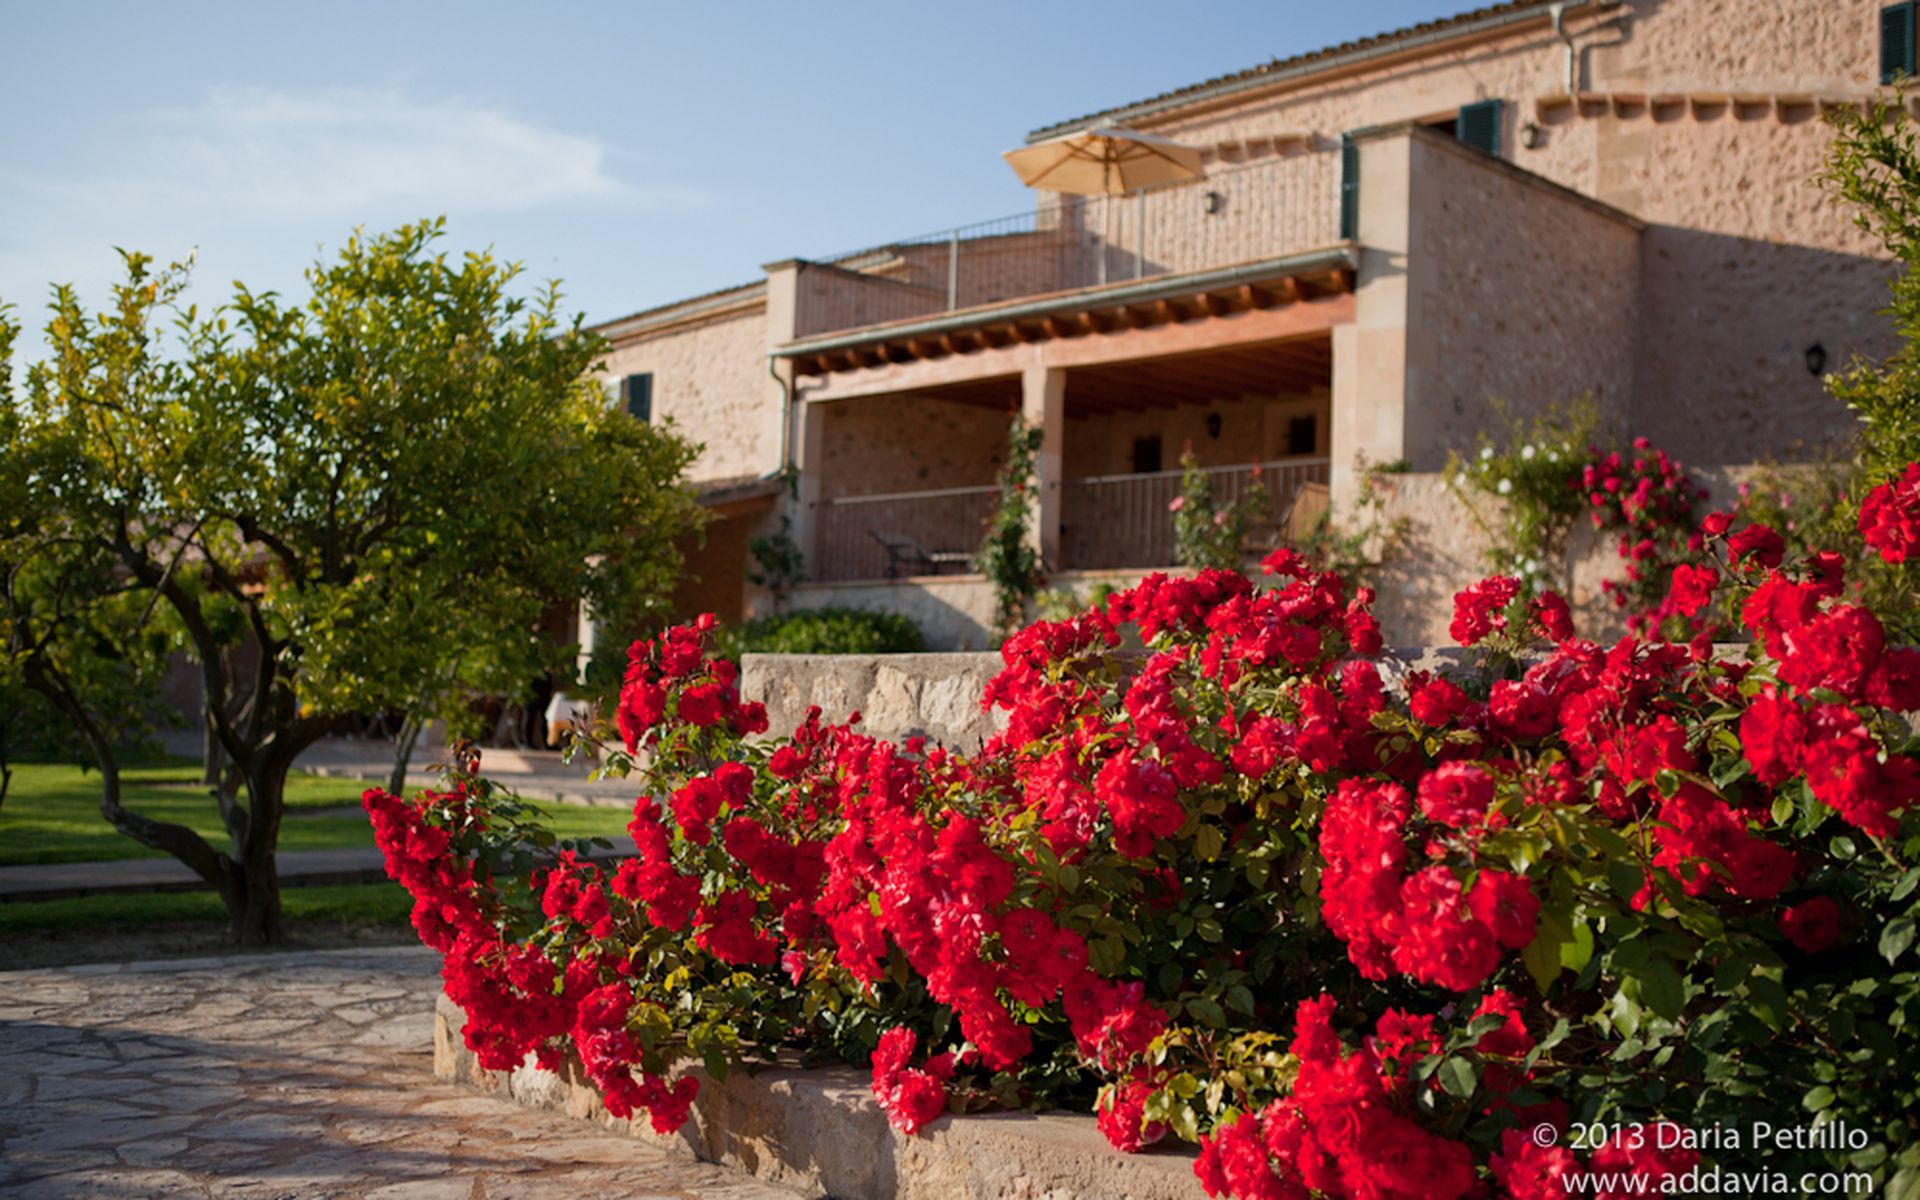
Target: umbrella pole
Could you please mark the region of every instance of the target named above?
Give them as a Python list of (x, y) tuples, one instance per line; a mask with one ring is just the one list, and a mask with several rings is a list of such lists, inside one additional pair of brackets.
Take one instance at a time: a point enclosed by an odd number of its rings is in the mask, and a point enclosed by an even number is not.
[(1111, 232), (1111, 219), (1112, 197), (1110, 193), (1103, 196), (1103, 211), (1102, 228), (1099, 240), (1098, 284), (1104, 286), (1107, 282), (1108, 239)]
[(1144, 278), (1146, 238), (1146, 211), (1147, 189), (1143, 187), (1137, 190), (1136, 217), (1137, 226), (1136, 235), (1136, 267), (1135, 276), (1136, 280)]

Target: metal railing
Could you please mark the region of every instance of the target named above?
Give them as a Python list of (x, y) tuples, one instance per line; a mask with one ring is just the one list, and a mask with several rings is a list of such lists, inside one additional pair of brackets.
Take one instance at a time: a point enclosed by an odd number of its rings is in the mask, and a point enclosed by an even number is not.
[[(1174, 523), (1171, 505), (1182, 493), (1184, 471), (1174, 470), (1145, 474), (1112, 475), (1066, 480), (1062, 489), (1061, 559), (1064, 569), (1151, 568), (1174, 565)], [(1267, 500), (1265, 517), (1248, 531), (1254, 540), (1268, 540), (1286, 514), (1301, 484), (1327, 482), (1329, 461), (1318, 457), (1207, 469), (1216, 506), (1236, 505), (1252, 495), (1256, 482), (1265, 489)]]
[(819, 503), (816, 551), (808, 573), (822, 583), (971, 571), (967, 561), (979, 547), (996, 502), (997, 487), (987, 486), (834, 498)]
[[(819, 502), (816, 550), (808, 566), (812, 580), (840, 582), (968, 572), (997, 501), (997, 488), (985, 486), (837, 498)], [(1183, 471), (1067, 479), (1061, 483), (1061, 560), (1057, 569), (1160, 568), (1174, 565), (1173, 501), (1182, 494)], [(1242, 503), (1252, 495), (1257, 482), (1268, 499), (1265, 516), (1248, 531), (1254, 541), (1271, 540), (1302, 484), (1328, 482), (1329, 459), (1294, 459), (1207, 469), (1216, 506)]]
[(808, 262), (800, 275), (796, 337), (804, 337), (929, 316), (993, 303), (1248, 262), (1332, 244), (1340, 240), (1340, 153), (1332, 148), (1214, 168), (1203, 180), (1159, 186), (1117, 196), (1065, 197), (1034, 210)]

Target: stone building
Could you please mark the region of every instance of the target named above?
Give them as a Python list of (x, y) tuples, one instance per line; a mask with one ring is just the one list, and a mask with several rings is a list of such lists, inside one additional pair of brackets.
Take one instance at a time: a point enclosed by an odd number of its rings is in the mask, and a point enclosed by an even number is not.
[(1042, 195), (1031, 213), (831, 258), (772, 262), (757, 282), (605, 323), (607, 377), (638, 415), (672, 419), (706, 446), (693, 476), (717, 517), (681, 601), (734, 619), (765, 604), (742, 570), (750, 537), (788, 527), (808, 565), (792, 604), (882, 607), (914, 615), (936, 647), (984, 646), (991, 589), (946, 561), (976, 544), (1012, 412), (1042, 427), (1040, 540), (1056, 585), (1079, 589), (1168, 565), (1176, 460), (1189, 444), (1226, 495), (1259, 475), (1284, 501), (1304, 486), (1329, 488), (1336, 518), (1353, 494), (1356, 462), (1398, 463), (1390, 503), (1411, 520), (1411, 541), (1383, 591), (1389, 636), (1413, 643), (1441, 635), (1446, 595), (1480, 573), (1476, 545), (1438, 473), (1494, 416), (1588, 396), (1618, 428), (1650, 437), (1711, 479), (1759, 458), (1788, 458), (1845, 434), (1847, 415), (1824, 393), (1819, 367), (1891, 349), (1883, 308), (1891, 263), (1814, 180), (1830, 137), (1822, 111), (1869, 101), (1914, 60), (1914, 7), (1875, 0), (1519, 0), (1279, 61), (1032, 131), (1030, 142), (1109, 124), (1175, 139), (1202, 152), (1206, 178), (1115, 197)]

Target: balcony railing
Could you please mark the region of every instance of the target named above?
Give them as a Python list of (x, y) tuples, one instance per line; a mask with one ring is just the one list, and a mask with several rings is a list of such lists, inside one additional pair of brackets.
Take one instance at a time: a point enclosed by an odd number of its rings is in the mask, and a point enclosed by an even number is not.
[(1314, 150), (1240, 165), (1216, 165), (1205, 179), (1104, 197), (1066, 197), (1024, 213), (911, 238), (810, 262), (801, 276), (795, 336), (805, 337), (924, 317), (999, 302), (1255, 261), (1333, 244), (1339, 240), (1339, 153)]
[[(819, 504), (816, 550), (809, 567), (812, 579), (825, 583), (966, 572), (996, 503), (996, 488), (987, 486), (837, 498)], [(1061, 486), (1061, 569), (1157, 568), (1174, 566), (1173, 500), (1182, 494), (1183, 471), (1067, 479)], [(1255, 542), (1273, 539), (1302, 485), (1327, 483), (1327, 459), (1291, 459), (1260, 464), (1215, 468), (1207, 470), (1216, 506), (1241, 503), (1251, 495), (1257, 480), (1268, 496), (1265, 519), (1248, 531)]]
[[(1173, 566), (1175, 555), (1172, 503), (1182, 494), (1183, 471), (1174, 470), (1145, 474), (1111, 475), (1068, 480), (1063, 484), (1061, 547), (1062, 566), (1068, 569), (1149, 568)], [(1253, 494), (1256, 482), (1268, 496), (1264, 518), (1248, 531), (1254, 541), (1270, 540), (1288, 513), (1298, 489), (1306, 483), (1325, 484), (1328, 478), (1328, 459), (1295, 459), (1258, 464), (1207, 469), (1216, 510), (1243, 502)]]
[(817, 551), (809, 573), (823, 583), (970, 571), (967, 561), (983, 540), (985, 523), (995, 507), (997, 488), (988, 486), (848, 497), (822, 501), (819, 510)]

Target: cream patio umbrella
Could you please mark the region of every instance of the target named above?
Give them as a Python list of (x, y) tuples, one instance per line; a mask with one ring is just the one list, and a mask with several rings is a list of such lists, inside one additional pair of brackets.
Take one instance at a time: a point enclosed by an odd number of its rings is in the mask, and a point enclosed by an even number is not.
[(1102, 126), (1056, 137), (1003, 154), (1026, 186), (1079, 195), (1116, 195), (1163, 183), (1202, 178), (1204, 173), (1199, 151), (1172, 140), (1116, 126)]

